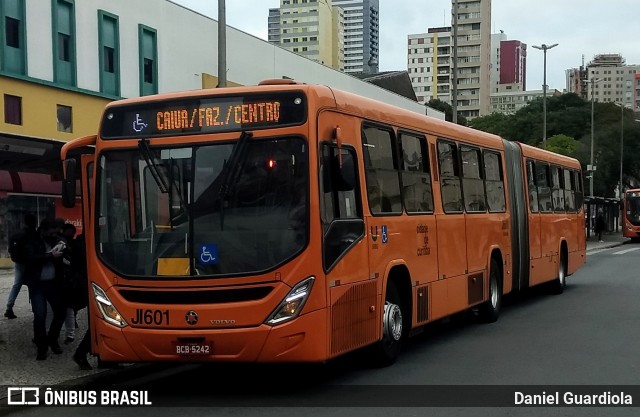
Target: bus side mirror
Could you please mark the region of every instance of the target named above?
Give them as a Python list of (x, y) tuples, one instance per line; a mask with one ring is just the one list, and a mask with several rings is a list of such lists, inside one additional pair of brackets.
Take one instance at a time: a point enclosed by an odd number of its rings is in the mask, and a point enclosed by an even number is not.
[[(351, 152), (345, 152), (341, 154), (341, 158), (335, 154), (332, 166), (333, 187), (339, 191), (353, 191), (356, 187), (357, 178), (355, 171), (355, 163)], [(342, 152), (342, 150), (338, 150), (338, 152)]]
[(72, 208), (75, 206), (76, 194), (76, 159), (72, 158), (64, 160), (64, 178), (62, 182), (62, 188), (61, 193), (63, 206), (67, 208)]

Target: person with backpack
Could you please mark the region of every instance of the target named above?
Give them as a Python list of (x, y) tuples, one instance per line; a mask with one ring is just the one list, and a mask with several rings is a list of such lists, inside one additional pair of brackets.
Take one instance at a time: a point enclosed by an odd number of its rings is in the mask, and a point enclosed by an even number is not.
[(28, 261), (26, 257), (26, 243), (29, 239), (33, 239), (37, 234), (37, 220), (35, 215), (29, 213), (24, 216), (24, 226), (21, 231), (10, 237), (9, 244), (9, 252), (11, 259), (15, 264), (14, 271), (14, 283), (9, 293), (4, 317), (11, 319), (17, 318), (13, 310), (15, 302), (23, 284), (24, 265)]

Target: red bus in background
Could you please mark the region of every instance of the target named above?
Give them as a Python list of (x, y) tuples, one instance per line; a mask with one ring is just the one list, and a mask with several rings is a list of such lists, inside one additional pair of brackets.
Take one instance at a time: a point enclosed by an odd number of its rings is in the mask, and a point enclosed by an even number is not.
[(640, 189), (626, 190), (623, 201), (623, 221), (622, 219), (623, 236), (630, 238), (635, 242), (640, 241)]

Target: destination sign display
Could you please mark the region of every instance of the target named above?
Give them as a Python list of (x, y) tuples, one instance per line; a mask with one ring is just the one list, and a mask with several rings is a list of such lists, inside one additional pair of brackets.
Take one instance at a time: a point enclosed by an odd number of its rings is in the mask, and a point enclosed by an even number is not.
[(141, 137), (149, 137), (250, 130), (288, 126), (301, 124), (306, 121), (306, 102), (301, 92), (288, 92), (265, 95), (210, 97), (151, 102), (119, 107), (112, 107), (105, 112), (101, 128), (101, 138), (106, 139), (121, 139)]

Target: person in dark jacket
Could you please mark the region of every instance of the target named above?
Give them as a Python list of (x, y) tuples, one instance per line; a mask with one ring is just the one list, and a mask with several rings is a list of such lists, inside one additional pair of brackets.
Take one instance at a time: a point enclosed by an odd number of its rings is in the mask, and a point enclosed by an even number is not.
[[(61, 297), (60, 284), (56, 279), (56, 263), (63, 253), (57, 237), (55, 224), (46, 218), (40, 223), (39, 233), (27, 242), (26, 251), (28, 262), (25, 266), (23, 278), (23, 282), (28, 286), (34, 319), (33, 323), (34, 335), (34, 341), (37, 346), (37, 360), (46, 360), (49, 346), (55, 354), (63, 353), (57, 341), (65, 318), (65, 307)], [(47, 303), (51, 305), (53, 316), (48, 333), (46, 329)]]
[(606, 225), (603, 214), (600, 210), (596, 218), (594, 231), (597, 233), (599, 242), (603, 242), (602, 235), (606, 228)]
[[(24, 260), (17, 260), (16, 258), (14, 270), (14, 283), (10, 291), (7, 301), (6, 310), (3, 316), (9, 319), (13, 319), (17, 318), (13, 310), (17, 297), (23, 285), (23, 277), (26, 259)], [(30, 213), (25, 215), (24, 220), (24, 226), (21, 237), (25, 242), (37, 235), (37, 221), (36, 216)]]
[[(78, 285), (78, 290), (75, 291), (74, 302), (75, 306), (80, 309), (88, 306), (88, 284), (86, 260), (85, 242), (84, 235), (80, 234), (74, 239), (73, 252), (73, 256), (70, 265), (70, 270), (75, 276), (75, 280), (79, 283), (83, 282), (85, 285)], [(91, 348), (90, 315), (87, 314), (88, 320), (87, 329), (72, 358), (75, 363), (83, 370), (91, 370), (92, 366), (88, 361), (87, 356), (90, 352)]]

